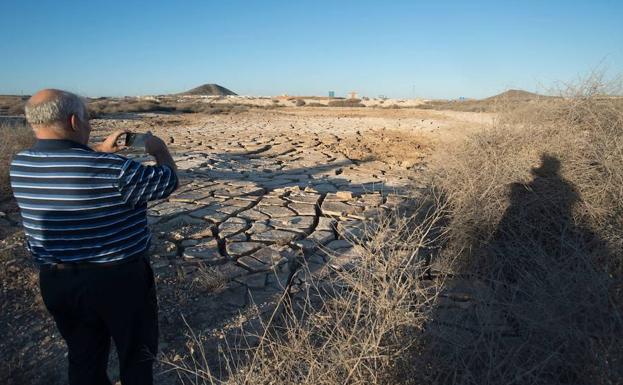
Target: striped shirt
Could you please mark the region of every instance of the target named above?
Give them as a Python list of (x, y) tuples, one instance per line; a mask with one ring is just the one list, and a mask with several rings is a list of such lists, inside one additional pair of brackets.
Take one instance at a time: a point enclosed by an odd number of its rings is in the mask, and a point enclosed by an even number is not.
[(12, 160), (10, 170), (11, 185), (20, 210), (26, 235), (28, 248), (37, 262), (41, 264), (69, 262), (82, 262), (105, 263), (133, 257), (143, 253), (148, 249), (151, 237), (146, 218), (146, 202), (167, 197), (177, 187), (177, 177), (169, 166), (146, 166), (136, 161), (114, 154), (96, 152), (84, 145), (68, 140), (39, 140), (32, 148), (18, 153)]

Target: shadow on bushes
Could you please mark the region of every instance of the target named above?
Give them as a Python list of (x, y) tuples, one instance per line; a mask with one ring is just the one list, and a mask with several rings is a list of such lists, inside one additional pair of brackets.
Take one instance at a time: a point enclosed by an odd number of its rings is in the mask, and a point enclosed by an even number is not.
[(543, 153), (540, 166), (531, 170), (532, 180), (526, 183), (511, 183), (509, 193), (510, 202), (490, 239), (477, 239), (471, 247), (471, 257), (454, 266), (456, 277), (471, 277), (462, 287), (456, 285), (459, 279), (451, 279), (444, 290), (455, 296), (464, 296), (464, 301), (457, 306), (439, 302), (432, 313), (421, 363), (430, 369), (425, 379), (434, 383), (496, 384), (501, 383), (534, 384), (614, 384), (623, 381), (620, 310), (613, 301), (611, 293), (616, 282), (608, 273), (603, 262), (614, 258), (603, 240), (574, 216), (574, 207), (582, 200), (575, 186), (560, 175), (560, 159)]

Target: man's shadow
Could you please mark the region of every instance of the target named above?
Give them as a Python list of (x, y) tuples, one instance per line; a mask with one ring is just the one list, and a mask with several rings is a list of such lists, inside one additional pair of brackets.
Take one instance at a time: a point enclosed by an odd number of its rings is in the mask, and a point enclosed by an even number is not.
[[(613, 330), (621, 327), (620, 321), (610, 316), (611, 306), (608, 293), (611, 281), (600, 261), (607, 260), (609, 255), (606, 243), (583, 222), (583, 217), (576, 214), (582, 198), (573, 184), (561, 176), (561, 162), (554, 156), (543, 154), (539, 166), (531, 170), (532, 180), (526, 183), (512, 183), (509, 187), (509, 205), (489, 239), (479, 238), (473, 246), (471, 254), (456, 268), (459, 277), (469, 277), (468, 283), (460, 287), (451, 278), (441, 294), (451, 299), (454, 291), (465, 292), (470, 299), (463, 299), (463, 306), (441, 302), (434, 311), (430, 330), (438, 343), (432, 349), (437, 359), (432, 367), (437, 376), (450, 378), (463, 369), (468, 373), (488, 373), (488, 357), (509, 357), (507, 361), (497, 361), (501, 366), (490, 376), (491, 383), (504, 383), (509, 379), (501, 375), (505, 372), (528, 378), (544, 372), (555, 383), (582, 383), (592, 368), (604, 364), (598, 356), (612, 348), (604, 348), (611, 339)], [(466, 356), (471, 357), (469, 367), (457, 369), (456, 362)], [(551, 357), (550, 361), (543, 361), (544, 356)], [(456, 350), (457, 343), (464, 347)]]
[(554, 156), (542, 154), (540, 166), (531, 170), (534, 179), (528, 183), (511, 183), (509, 193), (510, 203), (491, 238), (485, 245), (485, 252), (487, 256), (486, 267), (500, 268), (498, 278), (507, 283), (517, 282), (522, 272), (535, 274), (543, 268), (542, 274), (560, 263), (567, 264), (574, 255), (592, 253), (596, 247), (602, 246), (594, 233), (584, 226), (580, 225), (574, 215), (575, 207), (580, 200), (579, 194), (573, 185), (560, 175), (560, 161)]

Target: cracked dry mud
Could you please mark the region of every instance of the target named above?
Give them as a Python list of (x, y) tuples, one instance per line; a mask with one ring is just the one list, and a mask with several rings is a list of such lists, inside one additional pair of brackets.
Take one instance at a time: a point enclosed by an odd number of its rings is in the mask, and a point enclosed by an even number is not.
[[(239, 309), (252, 302), (270, 302), (275, 294), (282, 292), (296, 265), (302, 263), (316, 263), (331, 266), (331, 259), (351, 253), (353, 240), (363, 236), (364, 224), (401, 203), (406, 190), (413, 188), (418, 170), (424, 169), (423, 162), (409, 168), (380, 159), (355, 159), (348, 156), (343, 146), (350, 141), (356, 143), (362, 131), (358, 119), (338, 118), (309, 122), (285, 114), (265, 113), (253, 116), (211, 116), (194, 119), (175, 129), (162, 130), (155, 126), (154, 132), (169, 142), (180, 171), (181, 183), (179, 189), (167, 199), (149, 204), (148, 215), (154, 234), (151, 258), (156, 275), (165, 281), (173, 270), (178, 278), (212, 289), (219, 288), (213, 299), (221, 311), (225, 308)], [(114, 128), (131, 126), (132, 121), (117, 120)], [(413, 157), (424, 158), (419, 146), (412, 149)], [(127, 154), (149, 163), (151, 159), (141, 154)], [(109, 130), (111, 121), (96, 124)], [(142, 123), (153, 124), (147, 117)]]
[[(179, 169), (181, 184), (178, 190), (167, 199), (149, 204), (148, 217), (154, 236), (151, 258), (159, 288), (165, 347), (178, 345), (174, 341), (180, 338), (180, 314), (184, 315), (191, 327), (221, 338), (233, 324), (253, 322), (252, 317), (241, 315), (250, 303), (257, 304), (261, 312), (270, 312), (300, 264), (313, 265), (317, 268), (340, 269), (351, 259), (357, 239), (364, 236), (365, 224), (403, 202), (405, 194), (413, 192), (424, 166), (425, 149), (416, 135), (383, 133), (383, 127), (393, 123), (386, 118), (371, 119), (354, 116), (326, 115), (310, 117), (281, 112), (251, 112), (232, 116), (184, 116), (144, 115), (140, 121), (123, 119), (96, 122), (96, 135), (104, 136), (111, 129), (130, 128), (140, 132), (149, 129), (169, 143)], [(385, 154), (403, 153), (395, 162), (391, 157), (371, 156), (370, 146), (385, 147)], [(419, 126), (428, 128), (429, 124), (418, 116), (401, 121), (416, 130)], [(147, 162), (152, 160), (141, 154), (129, 154)]]

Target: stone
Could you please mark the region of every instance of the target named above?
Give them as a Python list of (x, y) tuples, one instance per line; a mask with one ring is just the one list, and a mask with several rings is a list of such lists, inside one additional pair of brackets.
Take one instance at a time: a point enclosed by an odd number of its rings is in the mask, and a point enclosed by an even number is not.
[[(259, 195), (263, 193), (264, 189), (260, 187), (249, 186), (245, 187), (227, 186), (229, 187), (219, 189), (214, 191), (214, 197), (230, 198), (248, 195)], [(235, 175), (239, 177), (239, 173), (235, 173), (231, 176)]]
[(252, 272), (258, 272), (270, 270), (270, 266), (267, 265), (250, 256), (242, 256), (235, 261), (241, 266)]
[(174, 202), (194, 202), (204, 198), (209, 195), (211, 190), (207, 189), (197, 189), (193, 190), (187, 191), (174, 195), (169, 198), (169, 201)]
[(246, 231), (248, 234), (261, 233), (271, 230), (271, 227), (268, 226), (266, 222), (260, 221), (255, 221), (257, 222), (253, 222), (251, 228)]
[(221, 205), (216, 206), (216, 211), (230, 215), (234, 215), (238, 212), (242, 210), (242, 208), (235, 206), (225, 206), (224, 203)]
[(236, 234), (228, 236), (226, 239), (231, 242), (243, 242), (248, 240), (248, 237), (246, 233), (242, 232)]
[(311, 204), (295, 203), (290, 203), (289, 202), (288, 207), (293, 210), (299, 215), (316, 215), (316, 209), (315, 205)]
[(241, 194), (238, 196), (257, 196), (262, 194), (265, 192), (264, 188), (258, 186), (248, 185), (250, 186), (245, 186), (237, 191)]
[(230, 242), (228, 241), (226, 245), (226, 250), (229, 255), (235, 258), (244, 255), (249, 254), (265, 246), (264, 244), (257, 242)]
[(261, 212), (267, 215), (272, 218), (285, 217), (292, 216), (296, 214), (295, 212), (291, 210), (286, 207), (276, 206), (262, 206), (258, 208)]
[(272, 247), (264, 247), (251, 255), (252, 257), (268, 266), (276, 266), (287, 262), (289, 260), (284, 256), (283, 256), (281, 251)]
[(168, 238), (173, 240), (194, 239), (200, 239), (209, 237), (213, 237), (212, 228), (210, 224), (204, 222), (202, 223), (198, 223), (187, 225), (171, 230), (168, 234)]
[(228, 262), (224, 264), (218, 265), (213, 267), (216, 273), (222, 275), (227, 281), (231, 280), (242, 275), (248, 274), (247, 270), (237, 265), (233, 262)]
[(236, 198), (232, 198), (227, 200), (222, 203), (225, 206), (230, 206), (239, 208), (240, 210), (244, 210), (253, 206), (254, 202), (253, 200), (248, 200)]
[(220, 238), (226, 238), (228, 237), (244, 231), (248, 226), (247, 222), (245, 219), (234, 217), (228, 219), (222, 223), (218, 227), (218, 234)]
[(335, 224), (337, 221), (335, 219), (327, 217), (319, 217), (318, 219), (318, 223), (316, 227), (316, 230), (324, 230), (333, 231)]
[(352, 245), (349, 241), (345, 240), (336, 240), (329, 242), (326, 246), (326, 248), (333, 250), (347, 249), (352, 247)]
[(347, 201), (352, 200), (353, 196), (352, 197), (352, 192), (348, 191), (338, 191), (338, 192), (326, 194), (325, 201)]
[(306, 251), (310, 251), (315, 250), (318, 246), (323, 245), (335, 239), (335, 234), (332, 232), (334, 231), (320, 230), (315, 231), (306, 238), (301, 240), (294, 241), (293, 244), (298, 247)]
[(151, 215), (160, 216), (168, 216), (177, 214), (186, 213), (195, 210), (198, 206), (194, 204), (190, 203), (178, 202), (164, 202), (151, 208), (149, 211)]
[(212, 205), (224, 202), (226, 200), (225, 198), (221, 198), (209, 196), (207, 196), (202, 198), (195, 201), (196, 204), (207, 205)]
[(297, 234), (292, 232), (281, 230), (273, 229), (261, 233), (257, 233), (251, 234), (251, 240), (264, 242), (268, 242), (275, 243), (279, 245), (285, 245), (296, 238), (297, 238)]
[(240, 217), (253, 221), (257, 221), (266, 220), (270, 218), (267, 214), (265, 214), (256, 209), (251, 209), (239, 213), (237, 216)]
[(259, 201), (258, 205), (261, 206), (271, 206), (269, 205), (276, 206), (284, 206), (286, 202), (287, 201), (285, 201), (279, 197), (275, 196), (265, 196)]
[(210, 240), (202, 242), (194, 246), (185, 249), (183, 255), (185, 259), (199, 259), (209, 264), (216, 264), (226, 259), (220, 254), (217, 241), (213, 239)]
[(304, 232), (306, 233), (310, 231), (314, 223), (314, 217), (310, 216), (294, 216), (290, 217), (286, 217), (271, 219), (269, 220), (268, 224), (276, 229), (288, 230), (291, 231)]
[(375, 193), (370, 193), (366, 194), (362, 194), (357, 200), (356, 204), (362, 205), (368, 207), (374, 207), (378, 206), (382, 204), (383, 197), (379, 194)]
[(344, 216), (355, 213), (363, 211), (361, 207), (353, 206), (347, 204), (342, 202), (336, 201), (329, 201), (325, 200), (321, 206), (321, 210), (323, 215), (332, 216)]
[(172, 232), (182, 227), (190, 225), (197, 225), (204, 226), (206, 225), (204, 221), (200, 219), (192, 217), (188, 215), (181, 215), (174, 217), (165, 222), (162, 222), (157, 225), (157, 230), (161, 232), (168, 233)]

